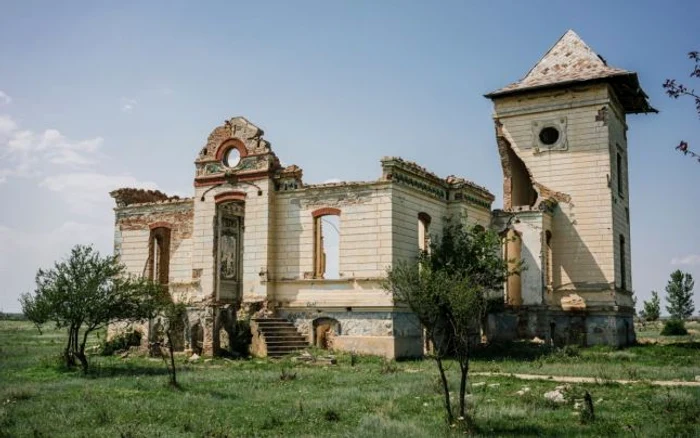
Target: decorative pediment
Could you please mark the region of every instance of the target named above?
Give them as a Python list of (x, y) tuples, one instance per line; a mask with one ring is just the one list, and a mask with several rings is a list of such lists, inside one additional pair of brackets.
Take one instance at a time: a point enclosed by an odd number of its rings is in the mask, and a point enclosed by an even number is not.
[(243, 117), (233, 117), (214, 129), (209, 136), (206, 144), (200, 152), (197, 162), (208, 161), (213, 161), (217, 159), (217, 154), (222, 154), (219, 150), (225, 143), (233, 141), (240, 142), (244, 147), (246, 152), (245, 155), (257, 155), (271, 152), (270, 143), (263, 139), (264, 131), (253, 124)]
[(263, 139), (264, 131), (242, 117), (233, 117), (214, 129), (209, 136), (206, 145), (202, 148), (196, 162), (196, 185), (218, 184), (225, 180), (242, 179), (240, 178), (254, 179), (265, 176), (270, 172), (279, 168), (279, 161), (270, 148), (270, 143)]

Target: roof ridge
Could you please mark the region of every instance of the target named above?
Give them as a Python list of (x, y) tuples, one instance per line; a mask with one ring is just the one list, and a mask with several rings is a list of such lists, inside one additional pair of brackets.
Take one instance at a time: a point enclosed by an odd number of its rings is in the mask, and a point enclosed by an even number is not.
[[(572, 29), (568, 29), (565, 33), (561, 35), (559, 39), (553, 44), (527, 72), (518, 82), (525, 80), (532, 72), (549, 54), (566, 36), (570, 33), (576, 37), (583, 42), (580, 36)], [(584, 41), (584, 45), (590, 48), (585, 42)]]

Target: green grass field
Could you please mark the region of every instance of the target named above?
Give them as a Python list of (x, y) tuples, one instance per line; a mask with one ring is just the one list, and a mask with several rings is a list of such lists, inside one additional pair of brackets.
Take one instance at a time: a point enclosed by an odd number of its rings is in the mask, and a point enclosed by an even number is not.
[[(63, 345), (64, 333), (48, 330), (41, 336), (30, 323), (19, 321), (0, 321), (0, 437), (218, 437), (259, 436), (414, 437), (463, 436), (463, 432), (445, 425), (436, 369), (432, 361), (400, 362), (389, 366), (380, 359), (360, 357), (353, 367), (348, 356), (340, 355), (337, 366), (319, 366), (261, 359), (237, 360), (216, 359), (189, 364), (183, 356), (178, 359), (182, 389), (168, 388), (166, 370), (161, 360), (144, 357), (91, 357), (92, 371), (86, 376), (62, 369), (56, 359)], [(523, 344), (486, 350), (473, 363), (473, 370), (601, 377), (603, 383), (574, 385), (567, 391), (568, 401), (560, 406), (544, 400), (543, 394), (559, 384), (547, 381), (523, 381), (510, 377), (474, 377), (471, 396), (478, 436), (598, 436), (663, 437), (700, 436), (700, 388), (663, 388), (647, 384), (621, 385), (605, 381), (614, 378), (665, 379), (693, 380), (700, 372), (700, 343), (690, 341), (679, 345), (642, 345), (619, 351), (601, 348), (581, 350), (579, 355)], [(596, 421), (581, 425), (573, 403), (589, 390), (595, 402)], [(283, 369), (297, 376), (291, 380), (280, 380)], [(531, 390), (521, 397), (515, 393), (527, 386)], [(457, 366), (451, 363), (449, 373), (456, 378)]]

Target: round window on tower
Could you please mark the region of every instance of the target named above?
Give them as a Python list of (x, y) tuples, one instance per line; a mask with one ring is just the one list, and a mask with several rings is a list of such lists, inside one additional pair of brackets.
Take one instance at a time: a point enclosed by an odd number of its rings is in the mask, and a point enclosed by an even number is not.
[(554, 127), (549, 126), (542, 129), (539, 134), (539, 139), (542, 144), (549, 146), (554, 145), (560, 139), (560, 134), (558, 130)]
[(236, 166), (240, 163), (241, 158), (239, 150), (235, 147), (231, 147), (231, 148), (227, 150), (224, 156), (223, 162), (225, 166), (232, 168)]

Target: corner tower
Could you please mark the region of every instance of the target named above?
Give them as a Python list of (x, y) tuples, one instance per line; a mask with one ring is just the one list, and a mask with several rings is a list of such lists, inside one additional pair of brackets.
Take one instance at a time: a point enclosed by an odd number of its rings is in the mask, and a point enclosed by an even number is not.
[(505, 257), (521, 259), (526, 268), (519, 277), (510, 279), (505, 290), (506, 312), (492, 321), (492, 332), (503, 337), (541, 336), (557, 343), (568, 343), (626, 345), (634, 340), (631, 270), (629, 193), (628, 176), (627, 114), (656, 112), (640, 87), (636, 73), (613, 67), (586, 45), (575, 32), (569, 30), (520, 81), (485, 95), (493, 101), (497, 142), (503, 170), (504, 194), (503, 210), (494, 213), (494, 224), (506, 237), (504, 247)]

